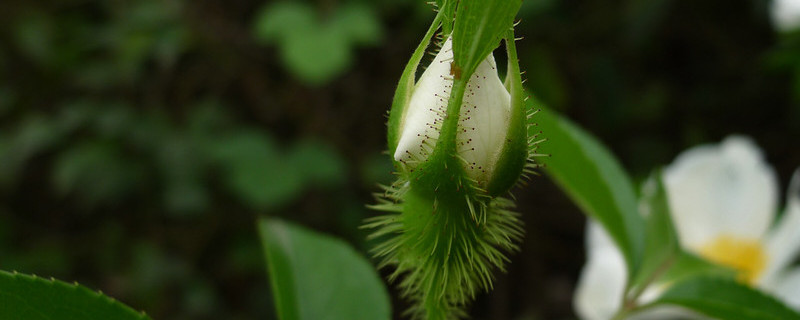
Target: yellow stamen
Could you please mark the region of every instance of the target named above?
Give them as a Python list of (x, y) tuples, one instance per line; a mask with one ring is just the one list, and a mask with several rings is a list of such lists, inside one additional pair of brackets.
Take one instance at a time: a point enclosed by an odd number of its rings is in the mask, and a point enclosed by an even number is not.
[(762, 245), (758, 240), (748, 239), (744, 239), (726, 235), (721, 235), (700, 248), (699, 254), (710, 261), (732, 268), (738, 271), (737, 281), (753, 285), (766, 266), (767, 258), (766, 253)]

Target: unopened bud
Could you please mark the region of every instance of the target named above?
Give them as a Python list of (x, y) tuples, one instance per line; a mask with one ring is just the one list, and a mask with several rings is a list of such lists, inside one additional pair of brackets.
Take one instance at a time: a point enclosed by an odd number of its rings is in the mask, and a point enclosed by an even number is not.
[[(505, 143), (511, 116), (511, 96), (499, 77), (493, 55), (489, 54), (481, 63), (469, 79), (460, 110), (456, 140), (458, 156), (462, 159), (466, 175), (481, 186), (491, 180)], [(432, 151), (439, 137), (439, 133), (446, 116), (454, 77), (452, 64), (453, 56), (451, 39), (447, 38), (433, 61), (424, 72), (414, 88), (399, 129), (400, 136), (394, 156), (395, 160), (412, 168), (425, 161)]]

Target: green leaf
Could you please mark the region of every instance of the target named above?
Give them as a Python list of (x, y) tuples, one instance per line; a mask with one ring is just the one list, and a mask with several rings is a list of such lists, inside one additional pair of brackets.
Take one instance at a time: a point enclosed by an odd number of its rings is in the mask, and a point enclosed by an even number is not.
[(302, 190), (303, 182), (298, 178), (300, 174), (292, 164), (285, 162), (276, 145), (269, 136), (257, 131), (252, 130), (221, 137), (213, 143), (210, 149), (212, 158), (222, 167), (223, 181), (231, 192), (241, 200), (255, 208), (262, 210), (270, 209), (284, 204), (292, 199)]
[[(346, 180), (347, 167), (345, 162), (334, 148), (322, 142), (311, 140), (298, 141), (286, 153), (267, 133), (249, 129), (211, 138), (203, 147), (213, 163), (220, 168), (223, 181), (231, 193), (245, 203), (256, 209), (263, 210), (271, 210), (286, 204), (294, 199), (307, 188), (315, 186), (328, 187), (339, 185)], [(192, 172), (187, 172), (189, 180), (185, 182), (193, 183)]]
[(660, 172), (656, 172), (644, 183), (642, 195), (642, 213), (646, 218), (646, 224), (645, 241), (641, 267), (636, 272), (633, 276), (632, 287), (645, 286), (663, 274), (675, 261), (681, 253), (680, 245), (671, 219), (667, 193), (662, 181)]
[(317, 20), (316, 13), (312, 7), (305, 3), (289, 1), (282, 1), (264, 7), (257, 15), (254, 28), (256, 38), (264, 43), (283, 42), (289, 39), (305, 33), (309, 30), (317, 29)]
[(312, 186), (329, 187), (341, 184), (346, 178), (346, 164), (335, 149), (321, 142), (311, 140), (296, 142), (287, 153), (277, 146), (269, 134), (248, 129), (212, 139), (206, 147), (210, 157), (222, 170), (222, 178), (227, 188), (244, 202), (259, 210), (269, 210), (283, 205), (296, 198), (304, 189)]
[(800, 314), (790, 309), (774, 298), (754, 289), (730, 279), (706, 276), (699, 276), (686, 279), (673, 285), (654, 302), (641, 308), (649, 308), (654, 306), (667, 304), (685, 307), (705, 315), (723, 320), (781, 320), (800, 319)]
[(352, 4), (345, 4), (337, 10), (332, 19), (330, 28), (338, 30), (349, 42), (358, 45), (374, 45), (380, 42), (383, 36), (383, 29), (375, 11), (371, 7), (361, 4), (350, 3)]
[(540, 131), (548, 141), (540, 144), (539, 152), (552, 156), (547, 158), (540, 158), (545, 170), (585, 213), (601, 223), (621, 249), (630, 270), (636, 270), (644, 244), (644, 222), (637, 210), (636, 196), (631, 180), (613, 154), (594, 137), (568, 120), (549, 110), (543, 109), (531, 118), (537, 122), (539, 126), (531, 126), (531, 130)]
[(150, 319), (146, 315), (138, 312), (109, 297), (82, 286), (69, 284), (55, 280), (47, 280), (33, 276), (0, 271), (0, 319), (17, 320), (66, 320), (89, 319), (113, 319), (117, 320), (136, 319)]
[(48, 150), (61, 141), (61, 134), (57, 129), (56, 125), (47, 117), (37, 114), (33, 114), (21, 120), (16, 129), (9, 132), (4, 132), (3, 142), (0, 146), (0, 156), (2, 156), (3, 164), (0, 168), (0, 186), (9, 186), (16, 182), (18, 175), (24, 168), (26, 163), (33, 157)]
[[(7, 116), (9, 112), (15, 107), (17, 100), (17, 93), (9, 87), (0, 87), (0, 117)], [(4, 71), (3, 70), (2, 52), (0, 52), (0, 72)]]
[(513, 20), (520, 8), (522, 0), (461, 0), (456, 10), (456, 17), (453, 29), (453, 52), (456, 65), (460, 67), (463, 72), (463, 77), (467, 78), (473, 73), (475, 69), (499, 44), (500, 39), (513, 27)]
[(391, 315), (388, 293), (373, 266), (362, 256), (341, 240), (316, 233), (283, 221), (265, 218), (259, 221), (259, 230), (265, 254), (273, 294), (279, 319), (286, 320), (316, 320), (333, 319), (363, 320), (390, 319)]
[[(555, 110), (564, 110), (570, 97), (564, 74), (559, 68), (556, 57), (553, 52), (549, 50), (544, 46), (536, 46), (538, 47), (528, 49), (529, 54), (525, 56), (523, 61), (526, 66), (527, 83), (532, 95), (536, 96), (540, 100)], [(525, 4), (540, 3), (543, 1), (529, 1)]]
[(664, 283), (679, 281), (691, 276), (706, 275), (733, 279), (737, 275), (736, 271), (727, 267), (715, 264), (686, 251), (681, 251), (674, 259), (669, 269), (660, 277), (659, 282)]
[(27, 58), (31, 58), (38, 63), (50, 66), (54, 65), (58, 50), (55, 50), (56, 45), (56, 38), (57, 28), (54, 24), (54, 19), (45, 14), (36, 12), (32, 14), (28, 14), (20, 18), (13, 26), (13, 35), (17, 46)]
[(646, 287), (654, 282), (667, 283), (681, 280), (689, 276), (696, 276), (701, 274), (732, 278), (736, 275), (732, 270), (707, 261), (691, 253), (684, 251), (681, 245), (671, 217), (668, 196), (661, 171), (657, 170), (644, 184), (642, 194), (641, 211), (646, 220), (644, 249), (641, 266), (632, 276), (632, 280), (629, 287), (639, 293)]
[(353, 60), (352, 45), (375, 45), (382, 39), (382, 27), (371, 7), (359, 4), (347, 4), (340, 7), (327, 19), (322, 20), (310, 5), (303, 3), (283, 1), (265, 7), (257, 17), (254, 28), (256, 38), (263, 43), (276, 43), (280, 48), (282, 62), (286, 68), (301, 80), (311, 85), (323, 85), (345, 71), (352, 65)]
[(654, 282), (667, 283), (681, 280), (687, 277), (701, 275), (711, 275), (733, 279), (736, 274), (733, 270), (710, 262), (684, 250), (681, 245), (671, 217), (668, 196), (661, 171), (657, 170), (644, 184), (642, 192), (642, 213), (646, 220), (645, 245), (641, 266), (632, 277), (631, 287), (640, 292), (648, 285)]
[[(320, 85), (326, 83), (349, 68), (352, 63), (352, 55), (347, 32), (321, 23), (314, 9), (309, 4), (287, 1), (282, 1), (265, 7), (256, 18), (255, 29), (255, 37), (263, 43), (274, 43), (279, 46), (281, 59), (285, 67), (301, 80), (312, 85)], [(355, 34), (351, 36), (368, 38), (368, 34)]]
[(208, 168), (208, 164), (204, 157), (201, 157), (198, 143), (187, 134), (171, 134), (163, 136), (161, 145), (157, 149), (157, 163), (159, 167), (161, 176), (165, 184), (162, 194), (166, 208), (171, 213), (181, 215), (188, 215), (201, 212), (210, 204), (210, 193), (205, 182), (205, 173)]
[(53, 170), (53, 183), (56, 191), (62, 195), (74, 195), (90, 207), (99, 204), (108, 204), (118, 200), (129, 194), (141, 184), (145, 174), (142, 165), (125, 156), (118, 146), (112, 143), (107, 143), (103, 141), (88, 141), (79, 144), (67, 150), (56, 159)]
[(296, 167), (303, 181), (309, 184), (325, 186), (331, 186), (341, 184), (346, 178), (346, 166), (345, 162), (334, 149), (330, 146), (318, 141), (307, 140), (298, 142), (293, 148), (286, 161)]
[(322, 85), (347, 70), (352, 63), (352, 53), (347, 39), (335, 29), (324, 28), (318, 30), (287, 39), (281, 47), (281, 57), (286, 67), (302, 80), (312, 85)]

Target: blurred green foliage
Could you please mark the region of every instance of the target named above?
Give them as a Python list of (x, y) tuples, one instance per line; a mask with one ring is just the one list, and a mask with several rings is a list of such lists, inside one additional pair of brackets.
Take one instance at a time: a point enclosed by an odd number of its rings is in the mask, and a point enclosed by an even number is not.
[(126, 3), (98, 2), (94, 9), (106, 20), (99, 22), (91, 18), (94, 12), (75, 10), (61, 14), (29, 8), (13, 18), (13, 40), (20, 53), (52, 72), (68, 74), (78, 84), (92, 89), (117, 84), (129, 84), (140, 79), (144, 70), (144, 64), (153, 62), (164, 68), (170, 67), (189, 45), (189, 34), (185, 25), (181, 24), (180, 15), (183, 4), (180, 0), (157, 1), (146, 0)]
[[(263, 261), (253, 223), (257, 214), (278, 214), (295, 205), (301, 195), (340, 187), (348, 181), (351, 168), (337, 149), (314, 134), (280, 138), (231, 106), (229, 95), (186, 93), (204, 88), (204, 83), (187, 90), (183, 83), (194, 81), (195, 71), (183, 69), (210, 45), (193, 23), (192, 10), (182, 1), (142, 1), (130, 2), (84, 1), (48, 6), (22, 2), (4, 2), (0, 7), (3, 28), (0, 37), (0, 71), (4, 80), (0, 85), (0, 160), (0, 190), (2, 197), (0, 228), (0, 269), (25, 271), (81, 281), (161, 318), (195, 319), (271, 317), (270, 296), (263, 272)], [(373, 44), (380, 36), (380, 26), (372, 12), (362, 23), (373, 24), (373, 34), (340, 22), (350, 44)], [(354, 19), (371, 9), (358, 5), (341, 10), (342, 19)], [(325, 200), (310, 207), (352, 209), (351, 202), (342, 203)], [(362, 207), (354, 217), (342, 218), (343, 227), (354, 228), (364, 215)]]
[(136, 114), (133, 107), (122, 102), (105, 104), (101, 102), (79, 101), (69, 103), (56, 116), (32, 115), (10, 131), (0, 155), (7, 162), (0, 177), (4, 188), (14, 188), (29, 161), (42, 154), (52, 154), (51, 181), (56, 195), (74, 197), (87, 208), (120, 202), (126, 197), (136, 196), (161, 183), (163, 199), (159, 205), (178, 215), (202, 212), (208, 209), (212, 178), (216, 175), (223, 183), (227, 192), (258, 212), (268, 212), (294, 199), (308, 186), (332, 187), (343, 183), (346, 167), (339, 154), (328, 145), (312, 139), (294, 142), (286, 151), (266, 132), (228, 121), (222, 108), (216, 102), (202, 102), (184, 125), (172, 123), (157, 111)]
[(314, 85), (325, 84), (351, 67), (354, 59), (351, 46), (376, 46), (382, 38), (382, 28), (374, 10), (365, 4), (346, 3), (332, 11), (325, 17), (321, 17), (313, 7), (307, 3), (294, 1), (281, 1), (265, 5), (256, 19), (255, 35), (263, 44), (275, 43), (280, 49), (282, 61), (289, 70), (302, 80)]
[(326, 145), (312, 141), (297, 141), (288, 152), (281, 152), (269, 137), (260, 132), (248, 132), (244, 131), (213, 141), (210, 152), (212, 157), (222, 165), (222, 169), (226, 174), (224, 181), (232, 193), (240, 197), (242, 201), (262, 210), (272, 209), (291, 200), (308, 185), (336, 186), (342, 183), (344, 179), (345, 166), (337, 154)]
[(778, 73), (788, 73), (792, 75), (792, 80), (795, 105), (795, 115), (800, 120), (800, 29), (792, 32), (788, 32), (780, 35), (777, 46), (768, 53), (765, 60), (765, 64), (769, 70)]
[[(401, 70), (434, 14), (424, 1), (398, 0), (193, 1), (177, 0), (104, 1), (100, 0), (37, 1), (3, 0), (0, 9), (0, 269), (51, 276), (97, 288), (158, 319), (269, 319), (275, 316), (254, 221), (259, 214), (278, 216), (344, 238), (363, 250), (363, 234), (358, 228), (377, 182), (392, 182), (391, 164), (385, 153), (385, 115)], [(560, 1), (523, 1), (518, 29), (520, 62), (532, 94), (598, 136), (621, 159), (623, 166), (640, 179), (691, 144), (718, 140), (734, 132), (752, 135), (784, 178), (800, 161), (794, 138), (800, 136), (800, 104), (797, 72), (798, 50), (788, 36), (774, 34), (767, 18), (766, 1), (616, 0)], [(470, 313), (479, 318), (570, 318), (570, 293), (582, 261), (582, 215), (547, 179), (537, 178), (517, 198), (528, 229), (522, 252), (514, 257), (508, 278), (500, 278), (491, 296), (480, 296)], [(394, 301), (394, 310), (404, 310), (400, 301)]]

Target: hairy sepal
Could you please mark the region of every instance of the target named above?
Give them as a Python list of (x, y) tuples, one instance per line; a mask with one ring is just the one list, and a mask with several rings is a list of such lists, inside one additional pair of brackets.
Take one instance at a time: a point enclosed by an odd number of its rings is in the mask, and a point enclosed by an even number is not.
[(409, 311), (415, 319), (456, 319), (464, 317), (464, 308), (479, 291), (491, 289), (494, 269), (504, 270), (508, 260), (504, 252), (514, 252), (523, 234), (522, 224), (513, 210), (513, 202), (504, 198), (491, 196), (474, 181), (468, 179), (457, 151), (457, 122), (469, 74), (461, 79), (455, 79), (439, 138), (428, 158), (413, 169), (401, 170), (399, 181), (379, 198), (379, 205), (372, 208), (396, 213), (367, 225), (375, 230), (375, 237), (387, 236), (383, 243), (375, 248), (375, 255), (382, 258), (381, 266), (394, 265), (395, 271), (389, 280), (399, 279), (403, 295), (415, 302), (415, 306)]
[(509, 30), (505, 37), (508, 61), (507, 74), (505, 84), (511, 96), (511, 116), (504, 146), (496, 163), (492, 177), (487, 186), (487, 191), (490, 196), (497, 196), (506, 192), (518, 182), (526, 165), (536, 167), (529, 155), (530, 145), (533, 141), (528, 138), (528, 118), (525, 106), (521, 75), (515, 44), (515, 40), (513, 30)]
[[(380, 259), (380, 267), (395, 267), (389, 281), (398, 281), (403, 295), (415, 303), (408, 313), (416, 319), (456, 319), (465, 317), (464, 307), (481, 291), (492, 289), (493, 272), (497, 269), (504, 271), (508, 253), (515, 251), (523, 235), (522, 223), (513, 209), (513, 202), (497, 195), (504, 193), (518, 180), (528, 158), (528, 142), (525, 111), (516, 55), (509, 52), (510, 71), (517, 75), (508, 80), (514, 109), (507, 142), (498, 161), (499, 173), (494, 175), (489, 184), (481, 186), (466, 176), (463, 159), (457, 153), (458, 120), (468, 80), (475, 68), (471, 67), (461, 74), (453, 74), (453, 83), (438, 138), (431, 146), (431, 151), (425, 159), (413, 167), (394, 161), (399, 177), (397, 182), (376, 197), (378, 203), (370, 208), (388, 213), (367, 220), (363, 228), (374, 230), (370, 238), (380, 241), (371, 252)], [(390, 114), (388, 139), (390, 155), (396, 153), (402, 120), (414, 88), (414, 76), (424, 51), (428, 46), (436, 30), (442, 26), (446, 10), (440, 12), (406, 68), (397, 89)], [(505, 39), (513, 43), (513, 32), (508, 32)], [(455, 64), (454, 70), (464, 70)]]
[(389, 115), (387, 137), (387, 142), (390, 154), (394, 154), (396, 150), (400, 134), (400, 126), (407, 106), (415, 86), (415, 75), (420, 63), (431, 40), (441, 25), (441, 22), (445, 15), (443, 12), (439, 12), (420, 43), (407, 64), (401, 76), (396, 89)]
[[(404, 296), (416, 303), (408, 312), (415, 319), (456, 319), (465, 317), (464, 308), (478, 292), (492, 289), (492, 273), (497, 269), (505, 272), (506, 253), (515, 251), (523, 235), (522, 224), (513, 208), (513, 201), (500, 197), (492, 197), (467, 177), (461, 160), (456, 153), (455, 130), (446, 131), (449, 125), (455, 126), (450, 118), (444, 121), (441, 134), (430, 156), (415, 168), (400, 171), (400, 179), (384, 193), (377, 196), (379, 204), (371, 208), (392, 213), (367, 221), (366, 227), (374, 230), (372, 237), (383, 241), (373, 249), (373, 254), (381, 259), (380, 265), (396, 267), (389, 281), (398, 280)], [(460, 103), (464, 85), (455, 80), (452, 94), (448, 107), (448, 115), (459, 112), (451, 106)]]
[(491, 289), (494, 269), (505, 271), (506, 253), (515, 251), (523, 233), (517, 213), (511, 211), (514, 203), (505, 198), (470, 195), (470, 190), (456, 184), (442, 184), (432, 193), (414, 188), (413, 182), (401, 180), (379, 197), (379, 204), (372, 208), (392, 213), (367, 221), (366, 227), (374, 229), (373, 237), (383, 240), (372, 252), (381, 259), (381, 266), (393, 265), (396, 269), (389, 280), (398, 280), (403, 295), (415, 302), (416, 306), (410, 311), (414, 318), (429, 319), (454, 319), (464, 317), (463, 309), (479, 291)]

